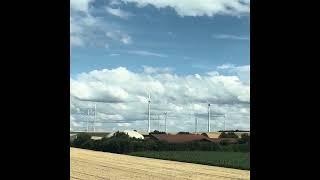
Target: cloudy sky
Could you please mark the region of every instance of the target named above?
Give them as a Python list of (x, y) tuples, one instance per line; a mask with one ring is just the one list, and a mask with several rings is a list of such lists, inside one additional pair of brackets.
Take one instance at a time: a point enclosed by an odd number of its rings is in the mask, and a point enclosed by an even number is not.
[(96, 104), (97, 109), (96, 124), (96, 131), (109, 131), (131, 129), (147, 131), (147, 96), (151, 93), (151, 129), (164, 130), (164, 113), (167, 112), (168, 131), (194, 131), (196, 116), (198, 120), (198, 131), (207, 131), (207, 102), (211, 102), (211, 130), (223, 130), (225, 121), (227, 129), (250, 129), (250, 20), (250, 1), (246, 0), (143, 0), (71, 0), (70, 27), (71, 64), (70, 95), (70, 125), (72, 130), (85, 130), (87, 119), (92, 120), (93, 116), (87, 116), (88, 110)]

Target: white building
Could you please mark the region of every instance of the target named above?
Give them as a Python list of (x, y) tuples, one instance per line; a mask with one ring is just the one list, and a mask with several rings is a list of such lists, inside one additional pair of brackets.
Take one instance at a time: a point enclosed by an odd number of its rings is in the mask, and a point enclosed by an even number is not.
[[(135, 131), (129, 130), (124, 130), (123, 132), (127, 134), (129, 137), (134, 138), (140, 139), (144, 139), (144, 136), (139, 133)], [(113, 136), (115, 132), (111, 133), (108, 135), (106, 136), (108, 137), (112, 137)]]

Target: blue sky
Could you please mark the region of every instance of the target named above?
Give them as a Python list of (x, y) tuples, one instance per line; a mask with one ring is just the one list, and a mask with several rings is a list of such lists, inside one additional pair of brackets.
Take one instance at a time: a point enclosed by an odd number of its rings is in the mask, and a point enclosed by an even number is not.
[[(72, 46), (71, 65), (71, 75), (73, 76), (78, 73), (91, 71), (95, 69), (114, 68), (120, 66), (124, 66), (131, 70), (136, 71), (142, 70), (142, 66), (171, 67), (179, 74), (202, 73), (219, 65), (227, 63), (238, 65), (248, 65), (250, 58), (250, 24), (248, 15), (234, 16), (226, 15), (204, 16), (179, 16), (173, 8), (169, 7), (159, 9), (154, 6), (150, 5), (143, 7), (138, 7), (132, 3), (121, 3), (114, 5), (110, 5), (110, 1), (93, 1), (88, 6), (88, 12), (92, 18), (100, 21), (91, 27), (85, 27), (93, 34), (88, 34), (92, 38), (88, 44), (81, 46)], [(121, 42), (118, 38), (110, 38), (105, 34), (109, 31), (119, 31), (118, 36), (125, 35), (130, 38), (130, 42), (126, 43)], [(127, 15), (123, 17), (109, 13), (107, 9), (116, 11), (120, 9), (120, 13)], [(110, 33), (110, 37), (118, 35)], [(142, 52), (140, 53), (129, 53), (131, 52)], [(102, 28), (107, 26), (107, 30)]]
[[(227, 114), (227, 128), (232, 129), (250, 129), (250, 0), (202, 0), (200, 4), (198, 0), (82, 0), (71, 0), (70, 27), (71, 66), (70, 93), (71, 104), (70, 125), (73, 129), (84, 128), (83, 119), (88, 118), (78, 115), (82, 111), (97, 105), (97, 129), (101, 131), (109, 131), (129, 129), (137, 129), (145, 132), (146, 121), (146, 98), (149, 92), (152, 97), (152, 118), (154, 124), (158, 116), (162, 116), (164, 112), (168, 112), (169, 131), (192, 131), (196, 115), (199, 119), (199, 131), (206, 131), (207, 101), (212, 104), (212, 114)], [(210, 125), (216, 130), (221, 130), (223, 126), (219, 118)], [(156, 127), (152, 125), (153, 131)]]

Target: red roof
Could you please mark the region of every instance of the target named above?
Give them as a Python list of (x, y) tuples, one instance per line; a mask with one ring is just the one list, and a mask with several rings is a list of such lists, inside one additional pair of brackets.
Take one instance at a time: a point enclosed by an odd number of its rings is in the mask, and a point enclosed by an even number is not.
[(151, 136), (155, 138), (160, 141), (165, 141), (169, 143), (182, 143), (196, 141), (209, 141), (214, 142), (211, 139), (202, 135), (188, 134), (178, 134), (174, 135), (166, 134), (152, 134)]

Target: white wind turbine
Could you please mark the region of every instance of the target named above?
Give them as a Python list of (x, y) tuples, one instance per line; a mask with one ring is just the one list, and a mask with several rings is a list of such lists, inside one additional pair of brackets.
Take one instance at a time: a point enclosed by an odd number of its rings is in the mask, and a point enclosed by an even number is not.
[(211, 110), (211, 105), (207, 100), (208, 108), (208, 132), (210, 132), (211, 131), (210, 126)]
[(148, 132), (149, 134), (151, 130), (150, 127), (150, 111), (151, 97), (149, 92), (148, 94)]

